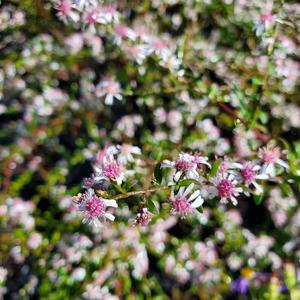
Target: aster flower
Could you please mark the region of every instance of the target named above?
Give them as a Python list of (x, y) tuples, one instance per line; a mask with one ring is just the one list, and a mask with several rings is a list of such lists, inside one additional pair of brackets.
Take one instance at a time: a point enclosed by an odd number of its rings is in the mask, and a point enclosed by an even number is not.
[(132, 41), (135, 41), (137, 37), (136, 33), (130, 28), (123, 24), (118, 24), (115, 28), (114, 32), (115, 37), (115, 41), (117, 45), (121, 45), (122, 41), (127, 38), (128, 39)]
[(117, 162), (112, 155), (104, 156), (102, 165), (98, 166), (94, 166), (95, 174), (96, 172), (94, 179), (98, 182), (102, 180), (107, 180), (115, 182), (117, 182), (117, 184), (121, 185), (125, 178), (125, 171), (123, 165)]
[(134, 156), (132, 155), (141, 155), (141, 150), (139, 147), (124, 143), (125, 144), (113, 146), (108, 147), (107, 150), (108, 152), (114, 155), (117, 155), (117, 159), (118, 163), (122, 164), (126, 164), (128, 162), (133, 162), (134, 160)]
[(213, 187), (208, 188), (208, 194), (213, 197), (216, 196), (220, 197), (221, 199), (220, 198), (221, 203), (227, 203), (229, 199), (233, 204), (233, 205), (237, 205), (237, 201), (236, 197), (244, 190), (240, 187), (237, 187), (238, 180), (237, 182), (235, 175), (231, 173), (223, 173), (219, 174), (211, 180), (213, 184)]
[(113, 105), (113, 100), (116, 99), (120, 101), (122, 100), (122, 90), (120, 84), (116, 81), (110, 78), (106, 78), (96, 86), (96, 96), (105, 98), (105, 104), (109, 105)]
[[(259, 180), (265, 180), (269, 178), (268, 174), (260, 173), (258, 172), (261, 170), (261, 166), (253, 162), (247, 161), (249, 162), (244, 162), (243, 164), (239, 163), (233, 163), (233, 166), (239, 169), (240, 173), (237, 175), (240, 182), (241, 182), (247, 186), (253, 185), (258, 193), (260, 195), (263, 191), (262, 187), (256, 182), (257, 178)], [(250, 194), (248, 193), (244, 193), (248, 195)]]
[(171, 54), (170, 50), (165, 41), (157, 37), (152, 37), (152, 40), (151, 38), (148, 48), (149, 46), (149, 52), (152, 53), (153, 53), (162, 58), (166, 58), (170, 56)]
[(199, 189), (191, 194), (192, 191), (194, 187), (194, 185), (192, 182), (187, 188), (183, 187), (181, 187), (176, 195), (174, 194), (174, 190), (172, 190), (170, 200), (172, 204), (172, 212), (181, 216), (182, 217), (184, 217), (190, 213), (199, 213), (196, 209), (202, 205), (204, 201), (200, 194), (201, 194)]
[(208, 162), (208, 158), (197, 155), (192, 155), (185, 153), (180, 153), (178, 159), (175, 161), (164, 160), (161, 167), (164, 168), (171, 168), (175, 171), (174, 178), (175, 181), (178, 181), (183, 174), (188, 178), (197, 180), (201, 180), (202, 179), (198, 173), (197, 170), (198, 164), (204, 164), (210, 167), (210, 165)]
[(149, 54), (149, 51), (146, 45), (142, 44), (138, 45), (129, 46), (131, 45), (125, 45), (123, 46), (123, 50), (131, 59), (135, 60), (138, 64), (142, 64), (146, 58)]
[(143, 206), (141, 206), (137, 214), (134, 224), (136, 225), (140, 225), (145, 227), (146, 226), (151, 222), (152, 218), (152, 214), (148, 211), (147, 207)]
[(70, 0), (54, 0), (54, 7), (58, 12), (57, 11), (57, 15), (62, 21), (66, 22), (69, 20), (76, 22), (79, 20), (79, 15), (72, 9), (75, 7), (72, 1)]
[(254, 28), (257, 36), (261, 36), (262, 34), (270, 29), (274, 26), (276, 19), (274, 15), (273, 16), (271, 12), (265, 12), (261, 14), (259, 19), (256, 23)]
[(80, 201), (79, 202), (79, 210), (83, 212), (83, 224), (87, 223), (95, 225), (97, 227), (101, 226), (101, 220), (102, 222), (108, 219), (114, 221), (115, 217), (111, 213), (106, 211), (108, 207), (112, 207), (117, 208), (118, 206), (116, 200), (105, 199), (98, 197), (95, 193), (93, 189), (88, 189), (85, 194), (80, 194), (79, 197)]
[(276, 174), (275, 169), (275, 164), (277, 164), (287, 169), (289, 168), (288, 164), (280, 158), (281, 154), (281, 151), (279, 147), (272, 147), (269, 146), (259, 149), (259, 156), (263, 162), (262, 171), (262, 173), (269, 175), (273, 178)]

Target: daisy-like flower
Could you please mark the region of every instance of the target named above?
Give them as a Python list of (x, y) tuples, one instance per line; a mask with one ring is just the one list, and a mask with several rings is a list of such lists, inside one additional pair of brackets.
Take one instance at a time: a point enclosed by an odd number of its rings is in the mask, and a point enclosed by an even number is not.
[(122, 41), (127, 38), (128, 39), (132, 41), (135, 41), (137, 37), (136, 33), (130, 28), (123, 24), (119, 24), (115, 27), (114, 31), (115, 35), (115, 41), (117, 45), (121, 45)]
[(288, 164), (280, 158), (281, 154), (281, 150), (278, 146), (274, 147), (267, 146), (260, 149), (259, 150), (259, 156), (263, 163), (262, 169), (262, 173), (269, 175), (273, 178), (276, 174), (275, 165), (277, 164), (287, 169), (289, 168)]
[(208, 162), (208, 158), (197, 155), (192, 155), (185, 153), (180, 153), (178, 159), (175, 161), (164, 160), (162, 163), (161, 167), (164, 168), (171, 168), (175, 171), (174, 178), (175, 181), (178, 181), (183, 174), (188, 178), (198, 180), (202, 179), (201, 178), (197, 171), (198, 164), (204, 164), (210, 167), (210, 165)]
[(133, 162), (134, 160), (134, 156), (132, 155), (141, 155), (141, 150), (139, 147), (124, 143), (125, 144), (113, 146), (108, 147), (107, 150), (108, 152), (114, 155), (117, 155), (117, 159), (118, 163), (125, 165), (127, 162)]
[(270, 29), (274, 26), (276, 19), (276, 17), (270, 12), (265, 12), (261, 14), (259, 19), (254, 28), (257, 36), (261, 36), (262, 34)]
[(98, 166), (94, 166), (95, 172), (96, 173), (94, 179), (98, 182), (102, 180), (107, 180), (115, 182), (117, 182), (117, 184), (121, 185), (125, 178), (125, 171), (123, 165), (117, 162), (112, 155), (104, 156), (102, 165)]
[(135, 220), (134, 223), (134, 225), (140, 225), (144, 227), (148, 225), (151, 222), (152, 218), (152, 214), (148, 211), (147, 207), (143, 206), (140, 207)]
[(170, 50), (166, 42), (163, 40), (157, 37), (152, 37), (152, 39), (150, 41), (149, 48), (149, 52), (152, 53), (153, 53), (162, 58), (166, 58), (170, 56), (171, 54)]
[(172, 190), (170, 198), (170, 200), (172, 204), (172, 212), (183, 217), (191, 213), (199, 213), (197, 209), (199, 207), (203, 204), (204, 201), (200, 194), (201, 194), (200, 190), (194, 191), (196, 192), (191, 193), (194, 187), (193, 183), (186, 188), (181, 186), (177, 194), (175, 195), (173, 190)]
[(120, 15), (118, 11), (117, 10), (117, 6), (114, 4), (107, 4), (102, 6), (102, 11), (103, 17), (106, 21), (108, 23), (112, 22), (114, 23), (118, 23)]
[(208, 194), (209, 192), (210, 196), (217, 196), (221, 198), (221, 200), (220, 198), (221, 203), (228, 203), (228, 199), (229, 200), (235, 205), (238, 203), (236, 198), (239, 194), (243, 192), (243, 190), (241, 187), (237, 187), (238, 182), (236, 179), (235, 175), (231, 173), (221, 173), (212, 179), (213, 187), (209, 188)]
[(93, 189), (88, 189), (85, 194), (81, 195), (80, 196), (79, 210), (83, 213), (83, 218), (82, 222), (84, 223), (92, 224), (97, 227), (102, 226), (101, 222), (106, 221), (104, 220), (108, 219), (113, 222), (115, 218), (111, 213), (107, 211), (107, 207), (112, 207), (117, 208), (118, 206), (116, 200), (105, 199), (98, 197), (95, 193)]
[(110, 78), (105, 78), (104, 80), (99, 83), (96, 87), (96, 96), (105, 98), (105, 104), (109, 105), (113, 105), (113, 100), (116, 99), (120, 101), (122, 100), (122, 90), (120, 84), (116, 81)]
[(125, 45), (123, 46), (123, 50), (131, 59), (135, 60), (138, 64), (142, 64), (143, 62), (149, 54), (149, 51), (146, 45), (141, 44), (139, 45), (135, 45), (131, 46), (129, 45)]
[(79, 20), (79, 15), (73, 10), (74, 6), (73, 2), (69, 0), (55, 0), (54, 3), (54, 7), (58, 12), (57, 11), (57, 15), (62, 21), (66, 22), (69, 20), (76, 22)]
[[(248, 161), (242, 164), (240, 163), (234, 163), (233, 165), (241, 171), (238, 175), (239, 180), (244, 184), (248, 186), (253, 185), (255, 188), (258, 194), (261, 194), (263, 191), (262, 187), (255, 181), (258, 180), (265, 180), (269, 178), (268, 174), (260, 173), (261, 167), (253, 162)], [(249, 195), (247, 192), (244, 194)]]

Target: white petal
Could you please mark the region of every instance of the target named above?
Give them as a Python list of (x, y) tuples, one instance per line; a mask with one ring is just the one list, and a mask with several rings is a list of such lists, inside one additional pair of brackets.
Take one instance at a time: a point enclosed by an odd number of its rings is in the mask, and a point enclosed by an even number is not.
[(195, 199), (201, 194), (200, 190), (198, 190), (194, 192), (189, 198), (190, 202), (191, 201)]
[(105, 217), (111, 221), (114, 221), (115, 220), (115, 216), (114, 216), (110, 213), (106, 212), (105, 215)]
[(182, 174), (182, 171), (178, 171), (178, 173), (177, 171), (174, 177), (175, 182), (177, 182), (180, 178)]
[(179, 192), (178, 190), (178, 195), (182, 196), (183, 194), (184, 196), (185, 187), (180, 187)]
[(197, 198), (196, 199), (192, 204), (191, 206), (194, 208), (196, 208), (202, 205), (204, 201), (202, 197), (200, 196)]
[(193, 189), (194, 187), (194, 183), (191, 183), (186, 189), (184, 193), (183, 192), (183, 196), (185, 196), (189, 194)]
[(282, 159), (278, 159), (277, 162), (278, 164), (287, 169), (289, 169), (289, 165), (284, 161)]
[(266, 180), (270, 178), (269, 177), (267, 174), (258, 174), (258, 176), (257, 174), (255, 178), (258, 179)]
[(118, 206), (117, 202), (115, 201), (117, 200), (113, 200), (103, 199), (103, 203), (104, 202), (106, 206), (114, 207), (117, 208)]

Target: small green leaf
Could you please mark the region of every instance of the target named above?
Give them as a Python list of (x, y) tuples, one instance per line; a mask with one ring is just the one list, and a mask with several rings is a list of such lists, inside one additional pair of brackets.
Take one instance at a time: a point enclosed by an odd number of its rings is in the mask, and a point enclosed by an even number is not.
[(146, 205), (150, 212), (155, 213), (159, 213), (158, 203), (155, 202), (151, 199), (147, 199)]
[(157, 164), (155, 167), (154, 172), (154, 177), (157, 183), (160, 184), (161, 184), (163, 176), (163, 172), (161, 168), (161, 164)]
[(184, 186), (184, 187), (188, 186), (193, 183), (194, 183), (198, 184), (199, 183), (192, 179), (185, 179), (181, 180), (178, 184), (180, 187)]
[(210, 177), (214, 177), (217, 173), (220, 166), (222, 162), (221, 158), (220, 160), (219, 158), (218, 160), (216, 160), (212, 166), (210, 173)]
[(260, 195), (255, 195), (254, 197), (254, 201), (256, 205), (260, 205), (264, 199), (264, 194), (258, 194)]
[(203, 213), (203, 207), (201, 206), (196, 209), (201, 213)]
[(152, 150), (151, 155), (151, 156), (155, 161), (159, 161), (161, 158), (163, 154), (163, 152), (161, 148), (160, 147), (156, 147)]

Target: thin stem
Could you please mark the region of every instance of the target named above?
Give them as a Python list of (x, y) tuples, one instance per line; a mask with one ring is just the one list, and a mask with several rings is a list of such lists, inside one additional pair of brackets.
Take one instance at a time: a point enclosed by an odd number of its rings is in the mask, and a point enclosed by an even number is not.
[(110, 199), (117, 200), (124, 199), (133, 196), (138, 195), (145, 194), (156, 191), (161, 190), (166, 190), (170, 189), (170, 186), (158, 186), (156, 187), (150, 188), (145, 190), (135, 191), (125, 193), (110, 197)]

